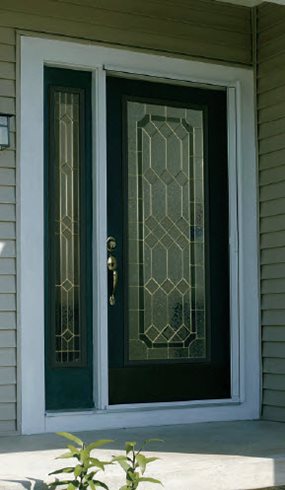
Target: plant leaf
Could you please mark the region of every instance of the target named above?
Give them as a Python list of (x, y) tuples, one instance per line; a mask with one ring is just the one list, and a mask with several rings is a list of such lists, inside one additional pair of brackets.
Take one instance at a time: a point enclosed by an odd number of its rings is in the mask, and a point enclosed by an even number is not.
[(71, 452), (67, 452), (67, 453), (62, 454), (56, 457), (55, 459), (63, 459), (72, 458), (74, 457), (72, 453)]
[(136, 460), (140, 468), (142, 474), (144, 474), (146, 467), (147, 463), (145, 455), (139, 454), (136, 456)]
[(81, 465), (76, 465), (74, 469), (74, 476), (77, 478), (80, 474), (81, 476), (82, 470), (83, 469)]
[(67, 485), (71, 483), (75, 486), (79, 486), (76, 484), (80, 483), (75, 480), (61, 480), (63, 481), (56, 480), (56, 481), (49, 484), (48, 486), (50, 486), (54, 488), (56, 488), (56, 486), (63, 485)]
[(89, 481), (94, 478), (95, 474), (96, 476), (97, 471), (91, 471), (93, 472), (89, 472), (86, 476), (87, 477), (85, 477), (87, 481)]
[(93, 480), (91, 480), (89, 481), (89, 485), (91, 489), (92, 490), (96, 490), (95, 484), (94, 484)]
[(109, 490), (109, 488), (106, 484), (102, 482), (97, 480), (93, 480), (94, 484), (97, 486), (104, 488), (105, 490)]
[(62, 473), (72, 473), (74, 469), (74, 467), (68, 467), (60, 469), (54, 471), (48, 474), (50, 475), (54, 475)]
[(92, 450), (107, 444), (115, 441), (108, 439), (101, 439), (103, 440), (98, 440), (90, 444), (86, 447), (86, 449), (88, 452), (92, 451)]
[(141, 477), (140, 479), (139, 477), (139, 482), (148, 482), (162, 485), (161, 481), (150, 477)]
[(128, 471), (127, 476), (127, 480), (131, 481), (132, 482), (136, 482), (138, 481), (140, 476), (138, 472), (134, 472), (131, 467), (131, 469)]
[(136, 445), (136, 442), (132, 441), (126, 441), (125, 446), (125, 450), (127, 455), (128, 454), (133, 450)]
[(123, 469), (126, 473), (130, 468), (130, 464), (128, 462), (127, 458), (124, 456), (116, 456), (118, 457), (113, 457), (113, 461), (116, 462), (120, 463), (119, 464)]
[(80, 451), (80, 461), (84, 464), (86, 464), (88, 462), (89, 458), (89, 452), (85, 449), (84, 449)]
[(129, 486), (125, 485), (119, 488), (121, 489), (118, 490), (128, 490), (131, 488)]
[(70, 451), (72, 453), (75, 455), (76, 454), (78, 455), (80, 453), (80, 449), (76, 448), (75, 446), (71, 445), (68, 444), (67, 447)]
[(88, 467), (96, 466), (95, 467), (99, 468), (104, 471), (105, 469), (105, 464), (107, 464), (103, 462), (96, 458), (90, 457), (89, 459), (89, 463), (93, 463)]
[(150, 458), (146, 458), (146, 464), (148, 464), (155, 461), (160, 459), (161, 458), (153, 457), (148, 457)]
[(68, 487), (67, 485), (67, 490), (73, 490), (79, 487), (79, 482), (74, 482), (76, 481), (69, 483)]
[(57, 435), (58, 435), (72, 441), (76, 443), (81, 447), (83, 447), (84, 444), (82, 440), (78, 437), (70, 433), (66, 432), (58, 432)]

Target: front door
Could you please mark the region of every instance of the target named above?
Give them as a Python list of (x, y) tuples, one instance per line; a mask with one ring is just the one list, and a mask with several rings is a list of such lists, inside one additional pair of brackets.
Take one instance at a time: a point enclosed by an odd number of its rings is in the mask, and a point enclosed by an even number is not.
[(226, 100), (226, 90), (214, 90), (111, 77), (107, 78), (108, 201), (108, 225), (109, 329), (109, 404), (160, 402), (230, 398), (229, 288), (229, 249)]

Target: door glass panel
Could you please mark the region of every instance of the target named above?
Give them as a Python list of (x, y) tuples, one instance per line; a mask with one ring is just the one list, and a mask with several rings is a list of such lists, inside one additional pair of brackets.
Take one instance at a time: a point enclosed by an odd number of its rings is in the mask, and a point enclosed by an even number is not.
[(204, 200), (203, 155), (203, 111), (185, 107), (150, 104), (128, 100), (127, 105), (128, 168), (128, 295), (129, 299), (128, 361), (178, 361), (189, 362), (206, 358), (205, 297)]
[(54, 198), (54, 222), (55, 262), (57, 266), (55, 270), (55, 324), (54, 328), (55, 344), (55, 365), (73, 365), (82, 362), (82, 352), (81, 348), (82, 334), (80, 327), (80, 222), (80, 141), (79, 117), (80, 111), (80, 94), (75, 92), (54, 90), (53, 94), (54, 100), (54, 133), (56, 137), (54, 180), (55, 189)]

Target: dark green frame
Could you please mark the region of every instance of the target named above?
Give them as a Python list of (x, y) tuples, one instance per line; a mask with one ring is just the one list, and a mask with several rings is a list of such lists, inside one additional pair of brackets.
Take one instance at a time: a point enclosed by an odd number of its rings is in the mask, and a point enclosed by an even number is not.
[[(93, 351), (92, 318), (92, 167), (91, 138), (92, 131), (91, 122), (91, 85), (92, 75), (88, 72), (46, 67), (44, 71), (44, 81), (45, 161), (45, 174), (44, 178), (45, 198), (45, 370), (46, 392), (46, 410), (91, 408), (93, 404)], [(79, 362), (75, 364), (67, 363), (61, 365), (55, 361), (54, 353), (55, 349), (55, 270), (57, 266), (55, 258), (54, 221), (54, 205), (55, 181), (53, 172), (56, 149), (56, 139), (53, 133), (53, 94), (60, 89), (69, 92), (78, 93), (80, 98), (80, 262), (80, 329), (82, 333), (82, 355)]]
[[(116, 237), (117, 243), (116, 254), (120, 277), (119, 287), (116, 293), (116, 305), (109, 308), (109, 404), (137, 403), (230, 398), (231, 389), (229, 295), (229, 233), (227, 143), (227, 94), (225, 89), (213, 90), (149, 82), (112, 77), (107, 77), (107, 133), (108, 185), (108, 234)], [(126, 123), (124, 115), (124, 100), (142, 98), (154, 103), (158, 100), (177, 105), (181, 104), (202, 109), (204, 114), (205, 195), (205, 257), (207, 274), (206, 289), (206, 319), (208, 332), (207, 359), (191, 362), (172, 362), (152, 361), (130, 365), (126, 360), (127, 292), (126, 247), (127, 239), (127, 208), (126, 204), (127, 196), (126, 170), (127, 166), (126, 137)]]

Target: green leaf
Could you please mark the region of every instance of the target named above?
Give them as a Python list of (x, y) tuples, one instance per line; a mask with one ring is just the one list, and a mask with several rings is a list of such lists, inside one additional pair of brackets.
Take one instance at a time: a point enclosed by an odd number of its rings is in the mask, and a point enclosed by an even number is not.
[(81, 465), (76, 465), (74, 469), (74, 475), (76, 478), (81, 475), (83, 469)]
[(87, 481), (89, 481), (94, 478), (95, 474), (96, 476), (97, 471), (92, 471), (88, 473), (88, 475), (87, 473), (85, 477)]
[(79, 482), (72, 482), (67, 486), (67, 490), (73, 490), (79, 487)]
[(126, 481), (129, 485), (129, 482), (131, 482), (133, 483), (137, 481), (139, 477), (140, 476), (138, 472), (135, 472), (133, 468), (129, 468), (129, 469), (126, 474)]
[(76, 443), (81, 447), (83, 447), (84, 444), (82, 440), (76, 436), (70, 433), (66, 432), (58, 432), (57, 435), (58, 435), (72, 441)]
[(150, 458), (146, 458), (146, 460), (147, 464), (155, 461), (161, 459), (157, 457), (148, 457)]
[(130, 464), (128, 462), (127, 458), (124, 456), (116, 456), (118, 457), (113, 457), (113, 461), (116, 462), (120, 463), (119, 464), (123, 469), (126, 473), (130, 468)]
[[(100, 461), (98, 462), (104, 466), (103, 470), (105, 471), (105, 466), (110, 465), (114, 464), (113, 463), (112, 461), (106, 461), (100, 460), (96, 458), (90, 457), (89, 460), (91, 462), (95, 460)], [(90, 466), (92, 466), (91, 464)]]
[(104, 488), (105, 490), (109, 490), (109, 488), (106, 484), (102, 482), (97, 480), (93, 480), (94, 484), (97, 486)]
[(89, 487), (90, 485), (91, 490), (96, 490), (96, 488), (94, 483), (91, 479), (89, 482)]
[(126, 453), (127, 454), (133, 450), (136, 445), (136, 442), (132, 441), (126, 441), (125, 445), (125, 449)]
[(55, 488), (57, 487), (55, 486), (67, 485), (71, 483), (75, 485), (78, 483), (80, 483), (75, 480), (74, 481), (68, 480), (61, 480), (63, 481), (56, 480), (56, 481), (49, 484), (48, 486)]
[(139, 477), (139, 482), (148, 482), (162, 485), (161, 481), (150, 477), (141, 477), (140, 479)]
[(80, 449), (76, 448), (75, 446), (71, 445), (68, 444), (67, 447), (70, 451), (72, 453), (75, 455), (76, 454), (78, 455), (80, 453)]
[(145, 455), (139, 454), (136, 456), (136, 460), (140, 468), (142, 474), (144, 474), (146, 467), (147, 463)]
[(86, 447), (86, 449), (88, 452), (92, 451), (92, 450), (107, 444), (115, 441), (108, 439), (101, 439), (103, 440), (98, 440), (90, 444)]
[(62, 473), (72, 473), (74, 469), (74, 467), (68, 467), (60, 469), (54, 471), (48, 474), (50, 475), (54, 475)]
[(66, 453), (60, 455), (55, 458), (56, 459), (65, 459), (72, 458), (74, 457), (72, 453), (70, 452)]
[(93, 463), (88, 466), (90, 467), (94, 466), (98, 468), (99, 468), (104, 471), (105, 469), (105, 463), (96, 458), (90, 457), (89, 459), (89, 463)]
[(125, 485), (119, 488), (121, 489), (118, 490), (130, 490), (130, 487), (126, 485)]
[(84, 449), (80, 451), (80, 460), (83, 464), (84, 463), (88, 462), (89, 458), (89, 452), (85, 449)]

